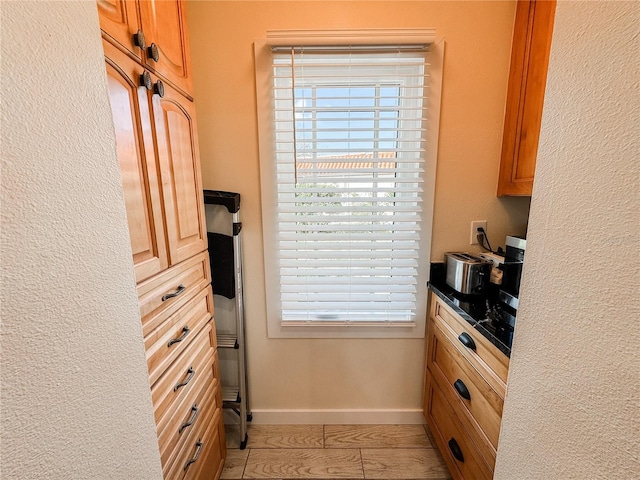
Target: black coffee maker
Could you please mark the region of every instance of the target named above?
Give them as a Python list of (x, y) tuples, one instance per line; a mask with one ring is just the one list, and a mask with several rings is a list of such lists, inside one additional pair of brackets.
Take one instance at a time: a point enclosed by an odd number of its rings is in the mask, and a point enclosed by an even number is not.
[(499, 292), (499, 300), (510, 307), (517, 311), (519, 300), (519, 294), (521, 278), (524, 256), (526, 248), (526, 237), (506, 236), (506, 249), (504, 262), (502, 267), (503, 271), (502, 283)]

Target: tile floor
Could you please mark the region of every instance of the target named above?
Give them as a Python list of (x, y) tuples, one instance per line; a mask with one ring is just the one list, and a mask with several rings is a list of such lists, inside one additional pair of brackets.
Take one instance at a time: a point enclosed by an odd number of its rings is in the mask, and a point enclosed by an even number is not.
[(258, 479), (344, 479), (407, 480), (420, 479), (443, 480), (451, 478), (439, 453), (425, 427), (420, 425), (249, 425), (247, 449), (239, 450), (239, 430), (237, 426), (226, 425), (228, 455), (221, 478), (225, 480)]

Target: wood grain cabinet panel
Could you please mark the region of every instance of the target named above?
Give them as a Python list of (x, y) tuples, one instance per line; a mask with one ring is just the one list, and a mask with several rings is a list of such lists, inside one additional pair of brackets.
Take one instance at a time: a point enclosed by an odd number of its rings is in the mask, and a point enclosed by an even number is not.
[(509, 195), (531, 195), (536, 163), (550, 49), (552, 37), (556, 0), (518, 0), (516, 11), (504, 127), (502, 151), (497, 192), (498, 196)]
[(213, 417), (219, 406), (215, 401), (215, 390), (219, 387), (216, 381), (199, 390), (195, 391), (196, 395), (181, 404), (170, 417), (170, 422), (159, 435), (159, 439), (161, 458), (163, 469), (168, 474), (179, 452), (183, 450), (183, 443), (187, 445), (190, 432), (194, 430), (203, 430)]
[(476, 349), (472, 350), (465, 347), (461, 351), (464, 356), (499, 394), (504, 397), (508, 372), (509, 358), (483, 336), (472, 328), (468, 323), (450, 309), (443, 301), (432, 295), (432, 304), (431, 309), (432, 317), (437, 319), (455, 342), (459, 342), (458, 337), (463, 333), (470, 336), (476, 344)]
[[(432, 376), (441, 388), (444, 395), (450, 404), (455, 408), (462, 423), (467, 425), (467, 429), (478, 449), (491, 465), (495, 463), (503, 405), (503, 398), (499, 396), (458, 350), (439, 326), (437, 320), (431, 323), (430, 333), (429, 354), (427, 365)], [(456, 387), (467, 390), (468, 398), (463, 397)]]
[(130, 239), (137, 283), (163, 271), (168, 265), (159, 182), (152, 131), (148, 91), (140, 85), (140, 76), (145, 72), (143, 68), (109, 43), (103, 41), (106, 58), (108, 89), (116, 136), (117, 154), (120, 166)]
[(218, 409), (213, 419), (210, 423), (205, 433), (201, 438), (203, 442), (203, 448), (197, 460), (186, 469), (184, 480), (212, 480), (220, 477), (223, 467), (223, 463), (222, 459), (226, 456), (226, 450), (224, 429), (220, 427), (221, 409)]
[(461, 423), (453, 408), (448, 402), (437, 384), (428, 379), (426, 389), (427, 406), (425, 412), (426, 420), (441, 453), (449, 468), (450, 472), (455, 480), (490, 480), (493, 476), (493, 471), (486, 463)]
[(183, 351), (189, 348), (191, 342), (201, 329), (212, 320), (213, 306), (213, 294), (210, 286), (198, 292), (195, 297), (173, 315), (168, 318), (165, 322), (145, 338), (145, 346), (150, 383), (154, 383)]
[(208, 325), (193, 341), (191, 348), (184, 352), (152, 387), (151, 392), (156, 422), (161, 432), (164, 424), (175, 411), (175, 407), (190, 391), (197, 390), (204, 384), (213, 382), (213, 372), (214, 352), (210, 344), (208, 336), (210, 327)]
[(143, 60), (144, 50), (134, 44), (134, 35), (138, 33), (142, 28), (139, 15), (138, 6), (134, 0), (98, 0), (97, 5), (100, 24), (103, 36), (119, 46), (122, 49), (128, 52), (139, 60)]
[[(425, 377), (424, 414), (430, 428), (454, 478), (459, 479), (491, 478), (496, 459), (496, 450), (498, 445), (509, 361), (508, 357), (492, 344), (439, 298), (431, 292), (430, 297), (430, 313), (427, 325), (427, 356)], [(475, 341), (476, 349), (471, 351), (458, 340), (461, 333), (469, 335)], [(450, 438), (455, 438), (459, 451), (451, 448)]]
[(165, 216), (170, 263), (175, 264), (207, 249), (207, 241), (203, 194), (201, 178), (195, 119), (195, 108), (192, 102), (188, 100), (171, 87), (166, 84), (164, 97), (154, 96), (153, 110), (157, 141), (157, 151), (161, 172)]
[(167, 270), (156, 276), (137, 285), (138, 289), (140, 312), (142, 320), (143, 335), (147, 338), (158, 327), (194, 296), (198, 292), (206, 288), (211, 282), (209, 258), (205, 251)]
[(151, 44), (156, 45), (158, 61), (154, 60), (149, 52), (146, 59), (147, 66), (154, 70), (162, 77), (191, 98), (192, 92), (192, 82), (189, 61), (190, 57), (188, 37), (186, 25), (186, 10), (184, 0), (142, 0), (139, 2), (142, 27), (151, 49)]

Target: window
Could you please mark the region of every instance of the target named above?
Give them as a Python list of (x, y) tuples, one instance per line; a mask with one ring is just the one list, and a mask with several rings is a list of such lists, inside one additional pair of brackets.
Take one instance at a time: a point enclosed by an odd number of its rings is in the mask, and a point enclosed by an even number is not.
[(267, 106), (260, 120), (266, 282), (268, 299), (269, 336), (363, 337), (423, 337), (426, 312), (426, 283), (428, 274), (435, 158), (427, 158), (436, 149), (428, 142), (437, 136), (427, 134), (435, 125), (429, 123), (430, 90), (429, 45), (296, 46), (296, 44), (263, 48), (270, 60)]

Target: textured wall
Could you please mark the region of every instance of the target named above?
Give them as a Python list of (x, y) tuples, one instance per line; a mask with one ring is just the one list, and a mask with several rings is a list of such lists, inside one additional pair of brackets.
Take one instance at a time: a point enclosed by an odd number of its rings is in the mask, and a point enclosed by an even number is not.
[(1, 2), (2, 54), (2, 366), (2, 431), (1, 477), (8, 479), (161, 479), (161, 473), (125, 215), (109, 103), (95, 2), (50, 2)]
[(541, 136), (540, 155), (533, 194), (520, 310), (516, 329), (495, 479), (637, 479), (640, 471), (640, 339), (639, 276), (640, 200), (639, 91), (639, 46), (640, 4), (636, 2), (558, 2)]
[(432, 248), (431, 258), (441, 260), (446, 250), (468, 249), (471, 220), (488, 220), (490, 237), (496, 248), (508, 234), (525, 232), (529, 201), (523, 198), (496, 199), (496, 190), (515, 4), (511, 2), (464, 2), (332, 1), (206, 2), (194, 1), (187, 4), (204, 184), (205, 188), (238, 191), (242, 197), (246, 314), (248, 330), (250, 384), (254, 409), (397, 409), (421, 409), (425, 341), (421, 340), (312, 340), (268, 339), (266, 331), (259, 169), (253, 51), (253, 40), (264, 37), (267, 30), (290, 29), (433, 28), (446, 40)]

